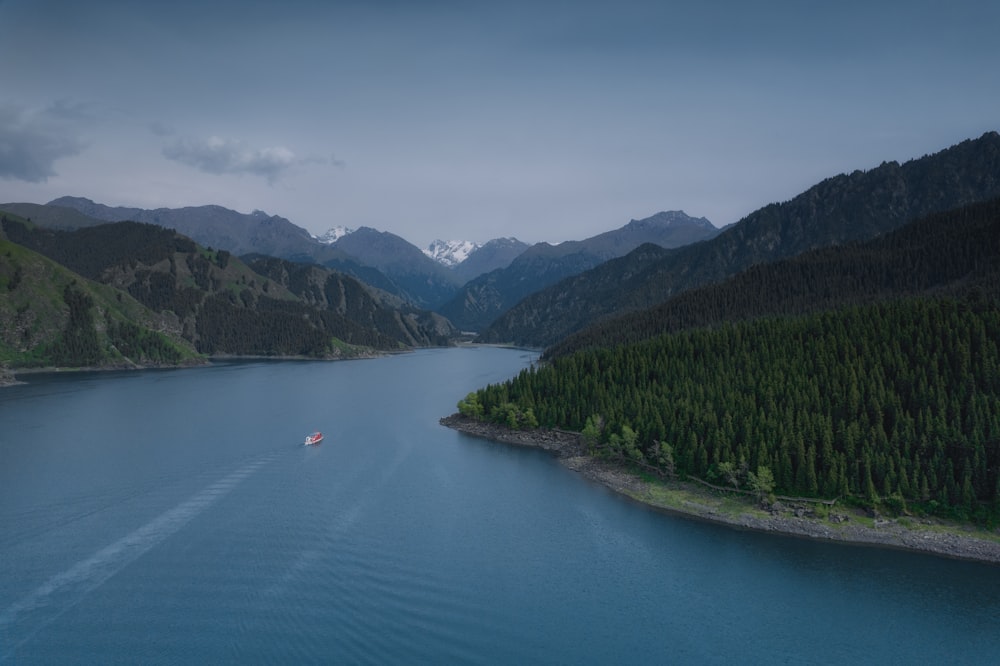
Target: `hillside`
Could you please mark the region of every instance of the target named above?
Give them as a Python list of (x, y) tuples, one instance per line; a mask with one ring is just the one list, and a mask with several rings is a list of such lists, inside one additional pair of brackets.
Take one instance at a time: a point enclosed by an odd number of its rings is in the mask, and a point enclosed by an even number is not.
[(917, 218), (1000, 196), (1000, 135), (992, 131), (975, 140), (969, 140), (935, 154), (901, 164), (889, 162), (867, 172), (857, 171), (825, 180), (788, 202), (770, 205), (752, 213), (708, 241), (670, 250), (647, 245), (584, 273), (566, 279), (521, 301), (482, 332), (479, 339), (484, 342), (507, 342), (535, 346), (548, 346), (606, 316), (654, 306), (685, 290), (720, 281), (755, 264), (794, 256), (807, 250), (850, 241), (868, 239), (901, 226)]
[[(439, 330), (426, 330), (409, 315), (393, 323), (394, 315), (380, 310), (394, 310), (367, 297), (368, 292), (351, 278), (329, 272), (322, 287), (341, 293), (340, 309), (306, 303), (278, 282), (262, 277), (237, 258), (222, 250), (209, 251), (170, 229), (130, 221), (63, 232), (42, 229), (10, 221), (3, 226), (9, 239), (52, 258), (84, 277), (120, 289), (165, 318), (170, 331), (191, 342), (199, 352), (208, 354), (340, 356), (367, 353), (373, 349), (399, 349), (415, 344), (440, 344)], [(380, 323), (380, 329), (345, 317), (346, 302), (364, 301), (356, 307), (359, 311), (378, 310), (370, 317)]]
[(7, 239), (0, 230), (0, 365), (12, 368), (50, 367), (147, 367), (201, 362), (192, 344), (170, 330), (170, 319), (152, 311), (127, 294), (108, 286), (89, 281), (46, 257)]
[(530, 247), (527, 244), (514, 238), (498, 238), (489, 241), (473, 250), (463, 261), (452, 268), (460, 283), (464, 284), (480, 276), (495, 270), (506, 268), (519, 256)]
[(579, 274), (615, 257), (619, 257), (648, 242), (666, 249), (713, 238), (719, 232), (706, 218), (693, 218), (680, 211), (660, 212), (642, 220), (631, 220), (626, 226), (579, 241), (568, 241), (554, 246), (547, 243), (539, 243), (524, 251), (505, 268), (482, 275), (466, 284), (453, 299), (438, 309), (462, 330), (479, 331), (527, 296), (570, 276)]
[(471, 393), (458, 404), (463, 415), (523, 428), (552, 427), (582, 432), (592, 454), (626, 462), (666, 476), (693, 477), (753, 492), (765, 503), (776, 493), (857, 503), (892, 515), (929, 513), (996, 526), (1000, 521), (1000, 311), (997, 300), (925, 298), (904, 299), (794, 317), (772, 317), (662, 335), (641, 343), (581, 351), (521, 373), (516, 379)]
[(71, 230), (84, 227), (95, 226), (106, 223), (108, 221), (87, 215), (74, 208), (65, 206), (49, 204), (44, 205), (31, 203), (5, 203), (0, 205), (1, 210), (29, 221), (40, 227), (62, 230)]
[(419, 307), (434, 309), (449, 298), (459, 286), (458, 279), (453, 272), (429, 257), (415, 246), (400, 237), (388, 232), (381, 232), (369, 227), (362, 227), (340, 238), (330, 246), (365, 265), (374, 267), (388, 277), (396, 286), (403, 297)]
[(1000, 198), (925, 217), (872, 240), (808, 251), (791, 259), (756, 265), (723, 282), (686, 291), (658, 306), (602, 320), (546, 349), (545, 358), (554, 358), (588, 348), (612, 347), (642, 341), (664, 333), (771, 315), (794, 315), (906, 296), (929, 294), (966, 294), (974, 291), (983, 297), (1000, 298)]
[(339, 272), (311, 264), (302, 264), (281, 259), (257, 256), (248, 259), (247, 265), (258, 274), (279, 284), (308, 305), (335, 312), (360, 325), (389, 334), (407, 346), (445, 345), (458, 333), (447, 319), (431, 311), (416, 308), (406, 300), (374, 288)]

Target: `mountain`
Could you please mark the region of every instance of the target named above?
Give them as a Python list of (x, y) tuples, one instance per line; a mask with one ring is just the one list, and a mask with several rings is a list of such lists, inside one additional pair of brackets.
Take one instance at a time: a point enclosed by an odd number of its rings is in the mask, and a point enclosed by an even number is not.
[(315, 239), (320, 242), (326, 244), (331, 244), (348, 234), (353, 233), (354, 229), (343, 226), (337, 226), (330, 229), (320, 236), (314, 236)]
[(621, 228), (603, 233), (581, 241), (570, 241), (555, 245), (539, 243), (524, 251), (505, 268), (492, 271), (468, 282), (454, 298), (438, 309), (462, 330), (481, 330), (510, 308), (527, 296), (564, 278), (581, 273), (610, 259), (621, 256), (645, 243), (654, 243), (667, 249), (712, 238), (719, 232), (706, 218), (692, 218), (680, 210), (660, 213), (641, 220), (632, 220)]
[[(207, 250), (172, 229), (135, 222), (121, 222), (69, 231), (48, 230), (6, 219), (3, 227), (8, 240), (43, 254), (83, 277), (118, 289), (165, 317), (164, 329), (194, 345), (201, 354), (292, 355), (339, 357), (370, 353), (370, 349), (395, 350), (412, 346), (444, 343), (447, 325), (430, 314), (417, 314), (412, 307), (400, 308), (348, 276), (315, 266), (297, 295), (282, 282), (259, 274), (225, 250)], [(304, 298), (301, 294), (306, 290), (323, 298)]]
[(810, 249), (872, 237), (899, 227), (917, 218), (1000, 196), (1000, 134), (990, 132), (975, 140), (966, 140), (941, 152), (904, 163), (886, 162), (873, 169), (829, 178), (789, 201), (760, 208), (710, 240), (670, 250), (648, 245), (523, 299), (479, 335), (482, 342), (510, 342), (534, 346), (548, 346), (595, 321), (614, 314), (654, 306), (683, 291), (722, 280), (758, 263), (790, 257)]
[(667, 333), (765, 317), (798, 315), (913, 296), (928, 296), (978, 300), (989, 299), (1000, 302), (1000, 198), (925, 217), (873, 239), (811, 250), (789, 259), (755, 265), (725, 281), (685, 291), (657, 306), (604, 319), (550, 346), (542, 357), (547, 361), (585, 349), (609, 348), (641, 342)]
[[(375, 263), (369, 263), (342, 250), (338, 242), (355, 232), (345, 227), (335, 227), (318, 238), (284, 218), (256, 211), (248, 215), (218, 206), (203, 206), (174, 209), (163, 208), (152, 210), (122, 207), (111, 207), (78, 197), (61, 197), (41, 206), (30, 204), (13, 204), (33, 213), (33, 220), (42, 226), (53, 228), (70, 228), (93, 225), (87, 219), (102, 221), (134, 221), (155, 224), (176, 230), (206, 247), (225, 250), (239, 256), (271, 256), (306, 263), (316, 263), (349, 275), (378, 288), (404, 298), (413, 298), (416, 305), (425, 304), (428, 300), (422, 290), (407, 282), (413, 280), (412, 270), (401, 276), (386, 276), (374, 265), (380, 263), (391, 264), (373, 250), (360, 252)], [(68, 209), (76, 210), (89, 218), (75, 219), (75, 225), (61, 223)], [(437, 279), (437, 268), (425, 266), (430, 283)], [(344, 243), (354, 248), (358, 244)], [(358, 238), (369, 237), (367, 233)]]
[(152, 210), (106, 206), (80, 197), (62, 197), (49, 202), (48, 206), (74, 209), (99, 220), (144, 222), (174, 229), (207, 247), (227, 250), (234, 255), (271, 256), (301, 262), (320, 264), (351, 275), (372, 285), (406, 299), (420, 308), (431, 308), (450, 298), (461, 284), (458, 278), (426, 256), (415, 246), (395, 235), (365, 227), (355, 230), (337, 226), (318, 238), (284, 218), (257, 211), (246, 215), (217, 205), (172, 209), (164, 208)]
[(206, 247), (222, 249), (236, 255), (258, 253), (282, 257), (301, 255), (311, 256), (317, 243), (307, 231), (282, 217), (271, 215), (258, 210), (245, 214), (215, 205), (193, 207), (148, 209), (124, 207), (111, 207), (78, 197), (62, 197), (51, 201), (48, 205), (73, 208), (93, 218), (110, 222), (125, 221), (143, 222), (173, 229)]
[(357, 230), (340, 238), (331, 246), (363, 264), (376, 268), (393, 281), (403, 296), (418, 306), (433, 309), (452, 296), (459, 285), (456, 277), (446, 268), (433, 260), (412, 244), (397, 235), (367, 227), (362, 227)]
[(7, 203), (0, 205), (0, 210), (10, 213), (30, 221), (39, 226), (52, 229), (69, 230), (107, 223), (106, 220), (95, 218), (81, 212), (75, 208), (60, 205), (27, 203)]
[(89, 281), (51, 259), (7, 239), (2, 227), (8, 223), (29, 224), (24, 220), (4, 212), (0, 225), (0, 367), (143, 367), (187, 364), (201, 362), (192, 344), (172, 329), (170, 317), (150, 310), (128, 294), (109, 286)]
[(464, 241), (454, 240), (448, 241), (434, 240), (427, 248), (423, 250), (424, 254), (439, 263), (449, 268), (452, 268), (466, 260), (469, 255), (480, 247), (478, 244), (472, 241)]
[(651, 243), (667, 248), (679, 247), (715, 237), (720, 231), (704, 217), (694, 218), (681, 211), (664, 211), (640, 220), (633, 219), (626, 225), (619, 229), (603, 233), (580, 242), (581, 246), (606, 260), (624, 255), (645, 243)]
[(458, 333), (447, 319), (431, 311), (418, 309), (405, 300), (374, 288), (331, 270), (312, 264), (303, 264), (271, 257), (256, 256), (248, 259), (248, 266), (257, 273), (279, 284), (311, 306), (334, 311), (363, 326), (391, 334), (403, 344), (414, 347), (445, 344)]
[(459, 282), (463, 284), (483, 274), (509, 266), (511, 262), (526, 250), (529, 246), (513, 237), (493, 239), (481, 245), (471, 241), (456, 240), (448, 241), (435, 240), (423, 251), (429, 257), (453, 271)]
[(471, 251), (463, 262), (456, 264), (452, 269), (459, 280), (463, 284), (479, 276), (498, 269), (506, 268), (530, 246), (512, 237), (493, 239)]

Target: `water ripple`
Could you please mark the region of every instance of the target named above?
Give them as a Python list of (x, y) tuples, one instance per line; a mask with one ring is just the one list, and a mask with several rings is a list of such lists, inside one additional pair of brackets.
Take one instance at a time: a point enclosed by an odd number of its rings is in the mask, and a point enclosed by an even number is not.
[(179, 530), (195, 517), (270, 460), (272, 455), (245, 465), (137, 529), (66, 570), (52, 577), (33, 591), (0, 613), (0, 634), (7, 636), (16, 635), (10, 627), (23, 626), (26, 632), (20, 639), (8, 646), (8, 650), (0, 656), (0, 661), (6, 660), (17, 647), (33, 637), (36, 633), (70, 609), (127, 565)]

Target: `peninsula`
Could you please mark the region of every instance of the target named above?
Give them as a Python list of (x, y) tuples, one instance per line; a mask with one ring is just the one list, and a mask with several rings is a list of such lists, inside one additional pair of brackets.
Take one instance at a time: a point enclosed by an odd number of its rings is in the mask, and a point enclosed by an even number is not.
[(520, 430), (480, 421), (457, 414), (440, 419), (440, 424), (468, 435), (518, 446), (537, 448), (551, 452), (562, 465), (631, 499), (660, 511), (738, 528), (813, 539), (906, 550), (953, 558), (1000, 565), (1000, 533), (935, 518), (908, 516), (893, 518), (870, 514), (859, 509), (835, 504), (830, 508), (803, 501), (778, 500), (765, 509), (746, 497), (722, 490), (717, 490), (689, 481), (652, 479), (626, 464), (588, 455), (579, 434), (553, 429)]

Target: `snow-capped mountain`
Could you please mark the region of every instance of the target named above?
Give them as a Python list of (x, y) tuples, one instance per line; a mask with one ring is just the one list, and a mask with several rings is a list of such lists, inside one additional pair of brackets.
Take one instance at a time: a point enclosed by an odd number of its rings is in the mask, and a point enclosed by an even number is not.
[(472, 241), (454, 240), (447, 241), (435, 240), (426, 249), (422, 250), (425, 255), (438, 262), (448, 267), (453, 267), (465, 261), (471, 253), (478, 249), (480, 245)]
[(330, 229), (323, 234), (318, 236), (314, 236), (315, 239), (324, 244), (333, 244), (341, 238), (355, 231), (356, 230), (343, 226), (337, 226)]

